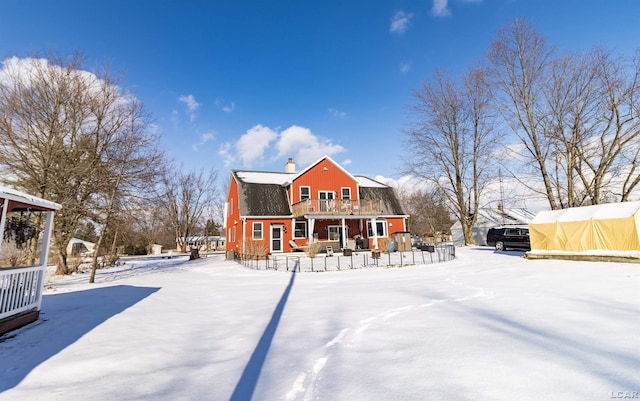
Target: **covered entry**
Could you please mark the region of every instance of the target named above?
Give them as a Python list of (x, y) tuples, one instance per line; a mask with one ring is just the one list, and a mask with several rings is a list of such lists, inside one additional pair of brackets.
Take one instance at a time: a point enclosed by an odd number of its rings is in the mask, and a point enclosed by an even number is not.
[(50, 241), (54, 212), (60, 209), (60, 205), (7, 188), (0, 187), (0, 232), (3, 236), (0, 246), (0, 334), (4, 333), (32, 322), (38, 319), (41, 304), (45, 270), (47, 265)]

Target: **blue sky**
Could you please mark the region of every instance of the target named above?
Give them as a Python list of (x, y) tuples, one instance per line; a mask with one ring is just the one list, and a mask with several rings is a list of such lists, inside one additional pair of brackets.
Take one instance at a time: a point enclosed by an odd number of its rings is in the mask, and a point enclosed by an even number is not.
[(326, 153), (352, 173), (399, 179), (407, 151), (403, 134), (412, 121), (407, 107), (413, 103), (412, 93), (438, 68), (457, 74), (473, 66), (487, 50), (498, 29), (509, 25), (516, 17), (526, 17), (561, 50), (581, 51), (598, 44), (628, 55), (640, 45), (640, 0), (495, 0), (283, 1), (49, 0), (1, 0), (0, 5), (0, 57), (27, 56), (34, 51), (83, 52), (89, 67), (111, 63), (113, 70), (125, 72), (124, 86), (146, 104), (154, 119), (169, 155), (189, 169), (216, 168), (224, 178), (231, 168), (282, 171), (289, 156), (302, 168)]

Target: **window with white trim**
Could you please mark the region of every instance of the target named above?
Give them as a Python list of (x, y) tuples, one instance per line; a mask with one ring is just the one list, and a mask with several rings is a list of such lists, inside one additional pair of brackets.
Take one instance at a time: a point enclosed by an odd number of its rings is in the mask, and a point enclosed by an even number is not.
[(340, 238), (340, 226), (329, 226), (327, 227), (328, 233), (328, 240), (333, 241), (338, 241)]
[(295, 224), (294, 234), (294, 238), (306, 238), (307, 236), (307, 222), (305, 221), (296, 221)]
[(262, 240), (263, 238), (263, 223), (261, 222), (253, 222), (252, 225), (252, 238), (255, 240)]
[(351, 188), (349, 187), (342, 187), (341, 190), (341, 195), (343, 200), (350, 200), (351, 198)]
[[(388, 235), (387, 221), (383, 220), (378, 220), (380, 221), (376, 221), (376, 233), (378, 237), (387, 237)], [(368, 236), (373, 238), (374, 234), (372, 230), (371, 223), (371, 222), (367, 220), (367, 224)]]
[(308, 186), (301, 186), (300, 189), (300, 201), (310, 199), (310, 187)]

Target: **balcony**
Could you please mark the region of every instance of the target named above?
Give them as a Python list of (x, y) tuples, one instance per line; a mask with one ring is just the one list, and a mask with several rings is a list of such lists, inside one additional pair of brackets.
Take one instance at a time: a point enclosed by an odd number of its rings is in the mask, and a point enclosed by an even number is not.
[(292, 205), (293, 216), (298, 217), (306, 215), (321, 216), (359, 215), (378, 215), (382, 213), (381, 200), (353, 200), (331, 199), (307, 199)]

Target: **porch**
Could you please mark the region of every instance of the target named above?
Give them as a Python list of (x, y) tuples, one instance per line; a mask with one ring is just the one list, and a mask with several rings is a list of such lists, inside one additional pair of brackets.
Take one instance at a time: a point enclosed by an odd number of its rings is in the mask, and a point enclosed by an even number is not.
[(30, 323), (38, 319), (41, 305), (45, 271), (47, 263), (54, 212), (60, 209), (60, 205), (7, 188), (0, 187), (0, 231), (3, 235), (0, 244), (0, 335)]

